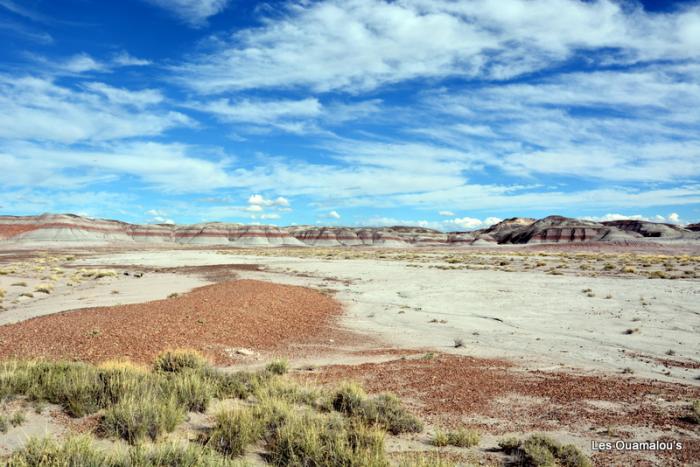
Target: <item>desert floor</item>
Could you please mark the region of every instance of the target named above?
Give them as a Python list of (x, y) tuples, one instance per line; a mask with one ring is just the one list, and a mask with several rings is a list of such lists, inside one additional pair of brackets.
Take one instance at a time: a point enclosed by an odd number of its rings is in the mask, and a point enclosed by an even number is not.
[[(700, 430), (686, 418), (689, 402), (700, 397), (700, 257), (697, 252), (670, 248), (654, 251), (551, 249), (433, 250), (295, 249), (244, 250), (207, 248), (0, 251), (0, 290), (5, 291), (0, 314), (0, 356), (55, 357), (95, 361), (122, 356), (145, 362), (167, 347), (196, 347), (223, 366), (257, 367), (278, 356), (290, 358), (298, 380), (331, 385), (348, 378), (362, 382), (369, 391), (394, 391), (430, 425), (425, 433), (391, 439), (387, 448), (399, 451), (428, 451), (431, 429), (467, 426), (481, 430), (484, 441), (475, 449), (446, 448), (459, 460), (497, 465), (505, 460), (494, 448), (501, 436), (543, 432), (581, 447), (599, 465), (677, 465), (700, 460)], [(69, 432), (71, 423), (33, 413), (26, 425), (0, 436), (0, 450), (11, 451), (30, 435)], [(623, 440), (678, 440), (684, 443), (682, 451), (592, 452), (591, 442)]]

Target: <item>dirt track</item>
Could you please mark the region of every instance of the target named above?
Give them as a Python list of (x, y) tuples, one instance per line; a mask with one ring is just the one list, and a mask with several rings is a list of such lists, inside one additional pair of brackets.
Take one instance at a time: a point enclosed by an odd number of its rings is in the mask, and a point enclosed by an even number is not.
[(291, 345), (329, 345), (331, 339), (336, 343), (350, 339), (350, 335), (335, 328), (335, 319), (342, 313), (337, 301), (311, 289), (249, 280), (239, 280), (202, 287), (181, 296), (139, 304), (98, 308), (90, 308), (60, 313), (0, 327), (0, 357), (44, 357), (77, 359), (94, 362), (117, 357), (127, 357), (135, 361), (148, 362), (159, 352), (168, 348), (196, 348), (222, 363), (232, 360), (226, 349), (242, 347), (273, 352), (284, 349), (288, 355)]

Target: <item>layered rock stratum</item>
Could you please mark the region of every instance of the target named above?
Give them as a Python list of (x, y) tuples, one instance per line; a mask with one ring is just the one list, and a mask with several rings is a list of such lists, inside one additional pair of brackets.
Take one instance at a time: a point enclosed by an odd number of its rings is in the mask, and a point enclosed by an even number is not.
[(225, 245), (237, 247), (279, 246), (294, 247), (362, 247), (478, 246), (482, 245), (560, 243), (664, 241), (700, 241), (700, 232), (674, 225), (634, 220), (599, 222), (550, 215), (542, 219), (510, 218), (485, 229), (460, 232), (443, 232), (429, 228), (405, 226), (379, 227), (294, 226), (286, 227), (215, 222), (187, 225), (154, 224), (140, 225), (113, 220), (95, 219), (69, 214), (44, 214), (37, 216), (0, 216), (0, 243), (53, 243), (62, 242), (94, 244), (140, 243), (206, 245)]

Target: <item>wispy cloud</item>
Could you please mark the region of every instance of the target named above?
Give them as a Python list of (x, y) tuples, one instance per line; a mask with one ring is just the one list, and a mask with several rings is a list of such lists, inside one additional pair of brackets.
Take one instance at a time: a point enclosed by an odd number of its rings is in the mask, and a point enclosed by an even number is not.
[(239, 31), (217, 40), (214, 47), (175, 69), (182, 84), (203, 93), (262, 88), (306, 87), (320, 92), (339, 90), (358, 92), (397, 82), (419, 78), (428, 79), (451, 77), (468, 78), (506, 79), (543, 69), (570, 59), (585, 50), (589, 59), (606, 64), (659, 60), (699, 58), (700, 38), (696, 31), (700, 22), (700, 6), (692, 6), (672, 13), (660, 14), (646, 12), (639, 5), (602, 0), (586, 2), (570, 0), (474, 0), (459, 2), (444, 0), (405, 0), (401, 2), (378, 0), (330, 0), (323, 2), (303, 2), (290, 5), (286, 12), (265, 20), (262, 27)]
[(54, 42), (53, 38), (49, 33), (42, 31), (37, 31), (31, 28), (22, 25), (13, 21), (0, 20), (0, 30), (4, 31), (16, 36), (41, 44), (50, 44)]
[(177, 18), (182, 22), (193, 28), (200, 28), (207, 25), (207, 19), (218, 14), (227, 7), (229, 0), (144, 0), (148, 3), (166, 10)]
[[(161, 98), (158, 91), (150, 90), (131, 91), (114, 87), (101, 83), (87, 83), (83, 91), (57, 85), (51, 79), (22, 76), (0, 75), (0, 105), (4, 110), (0, 116), (0, 138), (23, 140), (52, 141), (66, 143), (85, 141), (101, 141), (140, 136), (157, 135), (172, 127), (193, 125), (193, 121), (182, 113), (166, 110), (155, 110), (154, 105), (159, 103)], [(134, 105), (140, 109), (134, 110)]]
[(129, 178), (137, 180), (144, 186), (165, 193), (200, 193), (237, 185), (233, 176), (225, 170), (231, 161), (225, 158), (216, 161), (192, 155), (196, 148), (174, 143), (166, 144), (136, 141), (105, 144), (91, 149), (23, 143), (8, 143), (0, 145), (0, 164), (6, 169), (0, 173), (0, 183), (6, 187), (77, 188)]

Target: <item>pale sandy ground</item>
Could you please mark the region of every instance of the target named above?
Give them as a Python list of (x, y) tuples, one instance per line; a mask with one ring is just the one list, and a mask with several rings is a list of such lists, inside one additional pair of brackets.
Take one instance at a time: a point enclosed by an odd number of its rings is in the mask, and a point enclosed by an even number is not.
[[(253, 263), (266, 266), (266, 272), (238, 271), (241, 277), (333, 289), (337, 291), (335, 295), (347, 308), (342, 324), (353, 330), (379, 337), (394, 345), (405, 347), (430, 347), (442, 351), (479, 356), (513, 358), (529, 368), (556, 368), (561, 366), (618, 373), (629, 367), (638, 376), (700, 384), (697, 369), (670, 368), (671, 375), (662, 374), (669, 369), (657, 363), (643, 361), (629, 354), (636, 353), (657, 358), (668, 358), (666, 351), (675, 351), (674, 359), (700, 361), (700, 281), (635, 278), (555, 276), (537, 272), (511, 272), (415, 268), (402, 261), (357, 260), (228, 255), (210, 251), (188, 251), (178, 250), (111, 254), (83, 260), (88, 264), (128, 264), (158, 267)], [(464, 339), (465, 347), (453, 349), (454, 339)], [(639, 332), (627, 336), (625, 330), (638, 328)], [(589, 288), (596, 294), (592, 298), (582, 291)]]
[[(48, 282), (25, 276), (19, 273), (0, 277), (0, 289), (7, 290), (3, 304), (6, 310), (0, 313), (0, 325), (8, 324), (40, 316), (74, 309), (122, 304), (141, 303), (165, 298), (172, 293), (183, 293), (210, 283), (202, 278), (169, 273), (149, 273), (140, 278), (120, 274), (115, 277), (107, 277), (96, 280), (87, 280), (75, 286), (66, 286), (64, 280), (54, 283), (53, 291), (49, 294), (34, 291), (35, 287)], [(28, 284), (25, 286), (12, 286), (19, 282)], [(19, 296), (23, 293), (29, 293), (34, 297)]]

